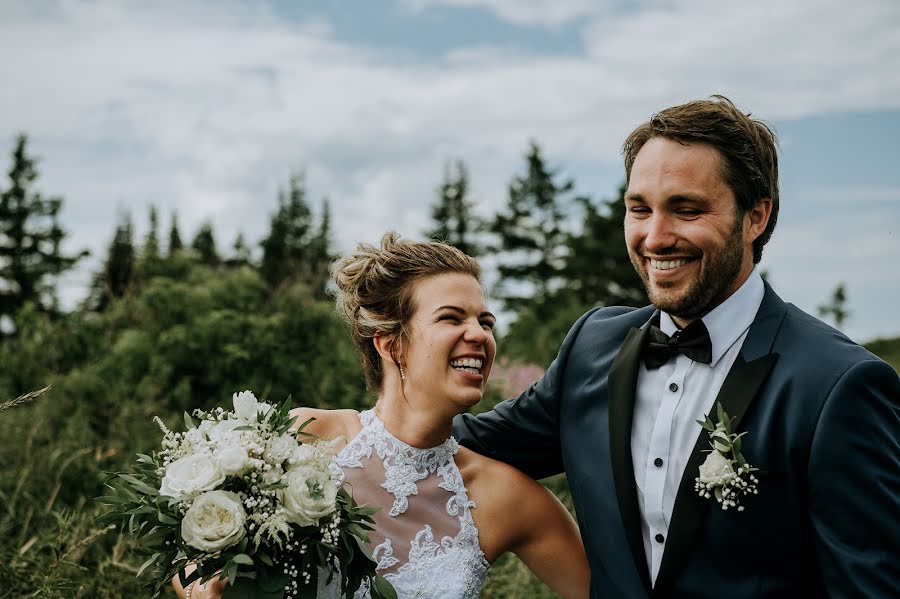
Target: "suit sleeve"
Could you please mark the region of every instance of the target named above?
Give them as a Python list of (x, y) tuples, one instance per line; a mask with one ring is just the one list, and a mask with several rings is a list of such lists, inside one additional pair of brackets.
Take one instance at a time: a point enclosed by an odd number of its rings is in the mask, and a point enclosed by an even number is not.
[(809, 463), (810, 508), (816, 546), (816, 555), (824, 586), (830, 597), (897, 597), (900, 590), (900, 379), (892, 367), (877, 359), (854, 364), (837, 382), (825, 403), (814, 435)]
[(534, 478), (541, 478), (562, 472), (563, 466), (561, 455), (559, 421), (561, 391), (566, 375), (567, 359), (584, 323), (594, 311), (592, 310), (581, 317), (569, 331), (556, 358), (540, 380), (518, 397), (499, 403), (493, 410), (476, 416), (464, 414), (454, 420), (453, 435), (465, 446), (479, 453), (509, 464), (521, 470)]

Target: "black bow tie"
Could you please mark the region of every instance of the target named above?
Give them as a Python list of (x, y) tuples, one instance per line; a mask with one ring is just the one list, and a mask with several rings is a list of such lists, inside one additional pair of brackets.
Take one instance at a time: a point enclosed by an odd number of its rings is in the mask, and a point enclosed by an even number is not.
[(649, 340), (642, 354), (647, 369), (657, 369), (673, 357), (680, 353), (695, 361), (707, 364), (711, 363), (712, 348), (709, 333), (702, 320), (698, 319), (693, 322), (684, 329), (676, 332), (670, 337), (663, 332), (655, 325), (650, 325)]

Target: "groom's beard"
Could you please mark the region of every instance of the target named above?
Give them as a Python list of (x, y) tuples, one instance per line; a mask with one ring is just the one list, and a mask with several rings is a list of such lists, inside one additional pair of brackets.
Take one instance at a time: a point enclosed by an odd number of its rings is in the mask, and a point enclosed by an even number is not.
[[(696, 278), (688, 283), (686, 288), (676, 295), (671, 289), (656, 289), (651, 285), (649, 274), (641, 256), (630, 255), (632, 263), (641, 279), (651, 303), (661, 310), (680, 320), (694, 320), (703, 316), (720, 304), (734, 291), (732, 287), (740, 272), (744, 257), (742, 219), (736, 215), (734, 225), (731, 231), (720, 248), (705, 250), (701, 262), (701, 268)], [(655, 252), (661, 256), (678, 253), (673, 247), (671, 251)]]

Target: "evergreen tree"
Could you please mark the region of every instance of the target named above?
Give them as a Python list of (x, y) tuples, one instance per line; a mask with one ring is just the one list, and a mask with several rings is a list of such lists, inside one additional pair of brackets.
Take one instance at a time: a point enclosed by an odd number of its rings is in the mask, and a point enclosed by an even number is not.
[(250, 265), (252, 258), (250, 249), (247, 245), (243, 233), (238, 233), (237, 237), (232, 245), (233, 253), (232, 257), (226, 260), (226, 265), (232, 267)]
[(497, 214), (490, 226), (490, 231), (499, 237), (499, 245), (491, 249), (502, 257), (498, 268), (501, 280), (496, 293), (508, 309), (519, 310), (527, 306), (538, 306), (540, 314), (553, 307), (547, 305), (552, 293), (562, 286), (565, 263), (568, 254), (565, 203), (575, 184), (570, 180), (555, 182), (555, 173), (547, 168), (538, 146), (533, 141), (526, 156), (527, 170), (525, 176), (515, 176), (509, 187), (505, 211)]
[(623, 223), (625, 216), (624, 195), (626, 188), (623, 184), (619, 189), (617, 199), (605, 203), (604, 210), (596, 206), (590, 199), (582, 197), (577, 199), (585, 212), (580, 232), (569, 235), (568, 244), (570, 250), (566, 260), (564, 271), (566, 282), (563, 293), (572, 294), (578, 304), (587, 307), (598, 305), (618, 305), (643, 306), (649, 302), (641, 280), (631, 264), (625, 243)]
[(327, 198), (322, 201), (321, 215), (317, 232), (310, 242), (310, 261), (309, 282), (316, 295), (319, 299), (327, 299), (326, 287), (330, 279), (330, 266), (336, 256), (332, 253), (331, 208)]
[(191, 247), (196, 254), (201, 263), (213, 266), (217, 265), (222, 261), (217, 253), (212, 224), (206, 221), (201, 227), (192, 242)]
[(27, 138), (24, 134), (17, 137), (12, 155), (12, 163), (8, 172), (10, 186), (0, 194), (0, 319), (13, 319), (26, 302), (32, 302), (39, 311), (55, 312), (57, 302), (53, 277), (71, 268), (81, 258), (87, 255), (87, 250), (69, 257), (61, 252), (61, 244), (66, 235), (57, 220), (63, 199), (57, 197), (46, 198), (31, 188), (38, 177), (35, 159), (27, 153)]
[(290, 178), (288, 190), (279, 194), (277, 211), (271, 216), (269, 234), (261, 243), (263, 254), (260, 269), (265, 279), (275, 288), (286, 282), (301, 281), (307, 283), (318, 294), (323, 294), (327, 279), (328, 265), (332, 258), (330, 251), (331, 220), (330, 211), (327, 201), (323, 202), (323, 212), (319, 227), (315, 226), (313, 215), (306, 198), (306, 190), (302, 175), (294, 175)]
[(425, 232), (426, 237), (440, 240), (456, 247), (470, 256), (478, 256), (482, 251), (475, 239), (476, 232), (484, 225), (473, 215), (473, 205), (467, 196), (468, 188), (468, 175), (465, 165), (460, 159), (454, 163), (455, 172), (451, 173), (449, 165), (445, 168), (444, 178), (438, 189), (438, 200), (432, 207), (433, 228)]
[(846, 294), (845, 284), (841, 282), (836, 287), (829, 303), (818, 307), (818, 312), (819, 316), (824, 318), (831, 317), (835, 324), (836, 328), (840, 329), (849, 315), (849, 311), (846, 308), (847, 297)]
[(169, 236), (168, 255), (170, 257), (183, 250), (183, 244), (177, 224), (177, 216), (173, 211), (171, 220), (172, 222)]
[(126, 215), (121, 218), (120, 222), (117, 226), (102, 270), (95, 279), (93, 293), (96, 310), (102, 311), (106, 309), (114, 299), (123, 297), (133, 288), (135, 277), (135, 249), (133, 241), (133, 227), (130, 215)]
[(142, 283), (155, 276), (163, 275), (164, 271), (164, 265), (161, 257), (159, 235), (159, 224), (158, 211), (155, 205), (151, 205), (149, 209), (149, 217), (148, 228), (139, 251), (135, 279)]
[(149, 228), (145, 238), (142, 250), (143, 258), (150, 260), (157, 260), (160, 256), (159, 227), (158, 211), (156, 206), (151, 205), (149, 213)]

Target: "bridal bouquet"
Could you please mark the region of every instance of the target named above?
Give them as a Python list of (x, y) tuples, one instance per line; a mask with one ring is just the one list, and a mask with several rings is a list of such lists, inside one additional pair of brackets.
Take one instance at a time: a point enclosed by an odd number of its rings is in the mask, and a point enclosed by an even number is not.
[[(177, 573), (185, 586), (196, 580), (206, 581), (217, 574), (227, 577), (230, 584), (224, 597), (314, 598), (320, 585), (338, 579), (342, 596), (350, 598), (361, 585), (369, 589), (373, 598), (396, 598), (392, 586), (375, 573), (375, 565), (364, 548), (376, 508), (358, 506), (347, 492), (339, 488), (341, 471), (333, 462), (333, 445), (302, 431), (309, 421), (295, 428), (295, 418), (290, 417), (290, 399), (277, 406), (259, 401), (249, 390), (233, 395), (233, 410), (185, 413), (186, 432), (172, 432), (158, 417), (154, 419), (163, 431), (161, 451), (139, 456), (133, 473), (114, 473), (106, 484), (114, 492), (97, 500), (109, 508), (97, 524), (117, 522), (137, 540), (138, 550), (149, 556), (137, 574), (149, 573), (154, 599), (159, 597)], [(188, 563), (197, 567), (189, 576), (184, 570)]]

